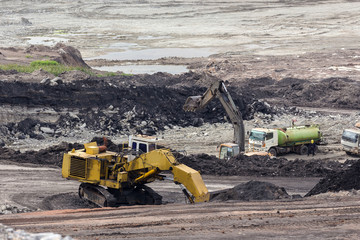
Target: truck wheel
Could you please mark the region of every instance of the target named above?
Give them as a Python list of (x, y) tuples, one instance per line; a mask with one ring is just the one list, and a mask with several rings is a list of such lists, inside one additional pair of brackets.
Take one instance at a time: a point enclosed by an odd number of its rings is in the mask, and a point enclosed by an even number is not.
[(276, 157), (277, 156), (277, 152), (275, 148), (270, 148), (268, 151), (269, 154), (272, 154), (270, 155)]
[(305, 155), (308, 154), (308, 147), (306, 145), (302, 145), (300, 148), (299, 154), (301, 155)]

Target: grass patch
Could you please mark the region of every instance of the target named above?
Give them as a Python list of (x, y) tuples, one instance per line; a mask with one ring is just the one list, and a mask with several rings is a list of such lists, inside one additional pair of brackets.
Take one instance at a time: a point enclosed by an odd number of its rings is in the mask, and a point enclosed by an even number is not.
[[(96, 74), (90, 69), (82, 67), (76, 67), (66, 66), (59, 63), (55, 61), (49, 60), (37, 60), (32, 62), (31, 61), (30, 65), (20, 65), (16, 64), (0, 65), (0, 70), (16, 70), (17, 72), (30, 73), (31, 73), (37, 70), (41, 69), (54, 75), (57, 76), (62, 73), (74, 70), (78, 70), (83, 72), (92, 76), (103, 77), (110, 77), (119, 75), (119, 74), (120, 73), (110, 72), (102, 74)], [(123, 73), (120, 75), (125, 76), (133, 76), (133, 74), (129, 74)]]
[(30, 73), (31, 73), (37, 70), (42, 69), (47, 72), (54, 74), (56, 76), (64, 72), (75, 70), (78, 70), (86, 73), (90, 75), (94, 75), (94, 73), (90, 69), (82, 67), (72, 67), (63, 65), (58, 63), (58, 62), (50, 60), (46, 60), (40, 61), (41, 60), (37, 61), (34, 61), (29, 65), (7, 64), (9, 65), (0, 65), (0, 69), (3, 70), (15, 70), (19, 72)]
[(31, 62), (30, 66), (33, 67), (39, 67), (50, 66), (54, 66), (61, 65), (57, 62), (52, 60), (38, 60)]

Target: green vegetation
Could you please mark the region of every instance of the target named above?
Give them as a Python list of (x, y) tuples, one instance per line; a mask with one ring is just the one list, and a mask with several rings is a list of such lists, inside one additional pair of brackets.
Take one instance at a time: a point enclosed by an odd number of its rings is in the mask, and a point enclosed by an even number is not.
[(52, 60), (37, 60), (32, 62), (31, 62), (30, 66), (35, 67), (53, 66), (61, 65), (57, 62)]
[[(49, 60), (38, 60), (31, 62), (30, 65), (20, 65), (16, 64), (0, 65), (0, 70), (15, 70), (18, 72), (31, 73), (37, 70), (41, 69), (45, 71), (53, 74), (56, 76), (64, 72), (75, 70), (78, 70), (83, 72), (92, 76), (103, 77), (110, 77), (114, 76), (119, 75), (118, 73), (110, 72), (102, 74), (96, 74), (90, 69), (82, 67), (72, 67), (63, 65), (55, 61)], [(123, 73), (120, 75), (127, 76), (131, 76), (134, 74), (129, 74)]]
[(90, 69), (82, 67), (72, 67), (63, 65), (55, 61), (49, 60), (36, 60), (38, 61), (34, 61), (29, 65), (20, 65), (16, 64), (0, 65), (0, 69), (3, 70), (15, 70), (19, 72), (31, 73), (37, 70), (42, 69), (47, 72), (51, 73), (57, 76), (62, 73), (65, 72), (75, 70), (79, 70), (86, 73), (90, 75), (94, 75), (94, 74)]

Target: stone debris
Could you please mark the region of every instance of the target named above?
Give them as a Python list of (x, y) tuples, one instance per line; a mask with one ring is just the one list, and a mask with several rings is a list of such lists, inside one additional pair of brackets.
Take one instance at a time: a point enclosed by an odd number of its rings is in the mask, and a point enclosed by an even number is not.
[(2, 204), (4, 205), (0, 205), (0, 215), (13, 214), (20, 213), (31, 212), (31, 210), (25, 207), (26, 208), (19, 208), (16, 206), (12, 206), (8, 204)]
[(50, 233), (29, 233), (23, 230), (17, 230), (10, 227), (4, 225), (0, 223), (0, 240), (72, 240), (74, 239), (69, 236), (64, 237), (59, 234), (48, 232)]

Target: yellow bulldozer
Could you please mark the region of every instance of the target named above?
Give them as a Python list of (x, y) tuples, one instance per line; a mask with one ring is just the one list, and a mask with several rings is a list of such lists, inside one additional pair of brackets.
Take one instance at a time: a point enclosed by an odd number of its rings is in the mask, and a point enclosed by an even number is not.
[[(81, 198), (91, 202), (101, 207), (112, 207), (127, 204), (162, 204), (162, 197), (145, 184), (158, 180), (172, 180), (175, 184), (179, 184), (182, 190), (190, 203), (209, 201), (210, 195), (205, 185), (199, 172), (183, 164), (179, 163), (172, 152), (168, 149), (157, 149), (157, 144), (158, 140), (154, 137), (144, 136), (130, 136), (128, 142), (128, 146), (118, 153), (107, 150), (106, 144), (100, 146), (95, 142), (84, 144), (84, 149), (74, 150), (70, 151), (63, 156), (62, 175), (64, 178), (81, 182), (78, 193)], [(173, 174), (173, 178), (160, 174), (170, 172)]]

